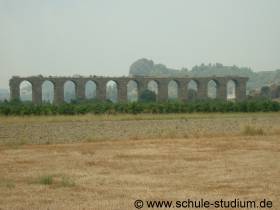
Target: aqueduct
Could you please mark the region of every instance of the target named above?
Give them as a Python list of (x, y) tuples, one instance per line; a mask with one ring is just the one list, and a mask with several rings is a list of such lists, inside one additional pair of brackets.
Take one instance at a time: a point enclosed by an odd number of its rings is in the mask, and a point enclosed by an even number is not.
[(246, 98), (246, 84), (249, 78), (243, 77), (230, 76), (224, 77), (196, 77), (192, 78), (188, 77), (144, 77), (140, 76), (126, 77), (101, 77), (97, 76), (83, 77), (82, 76), (76, 77), (51, 77), (53, 76), (45, 77), (41, 76), (23, 77), (14, 76), (10, 80), (10, 88), (11, 100), (16, 99), (20, 99), (20, 84), (24, 81), (28, 81), (32, 87), (32, 102), (38, 104), (42, 103), (42, 86), (45, 81), (51, 82), (53, 85), (53, 92), (54, 96), (53, 103), (59, 104), (64, 102), (64, 86), (67, 81), (71, 81), (75, 86), (75, 94), (77, 99), (86, 99), (86, 84), (90, 81), (96, 85), (96, 99), (102, 101), (106, 100), (106, 86), (109, 81), (113, 81), (116, 83), (117, 91), (117, 102), (126, 102), (128, 99), (128, 91), (127, 86), (130, 81), (134, 81), (137, 86), (137, 91), (139, 92), (148, 88), (150, 82), (152, 81), (156, 83), (158, 89), (157, 92), (157, 101), (167, 101), (169, 92), (168, 87), (170, 82), (176, 83), (178, 90), (177, 89), (178, 100), (184, 101), (188, 100), (187, 90), (190, 83), (195, 83), (197, 87), (196, 96), (199, 99), (204, 99), (208, 97), (209, 82), (214, 82), (216, 86), (216, 93), (215, 98), (227, 100), (228, 91), (227, 86), (229, 82), (234, 83), (235, 100), (242, 100)]

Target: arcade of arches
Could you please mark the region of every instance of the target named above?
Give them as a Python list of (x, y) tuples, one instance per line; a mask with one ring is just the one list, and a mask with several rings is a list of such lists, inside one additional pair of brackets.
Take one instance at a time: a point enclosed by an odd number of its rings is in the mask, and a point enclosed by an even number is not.
[(137, 101), (141, 91), (148, 89), (156, 93), (158, 101), (177, 100), (185, 101), (195, 99), (215, 98), (225, 100), (242, 100), (246, 98), (246, 84), (249, 78), (241, 77), (223, 77), (191, 78), (187, 77), (183, 78), (134, 77), (76, 77), (45, 77), (40, 76), (36, 77), (13, 77), (10, 81), (10, 85), (11, 99), (19, 99), (25, 101), (31, 101), (35, 103), (49, 102), (57, 104), (77, 99), (97, 99), (101, 101), (109, 100), (116, 102)]

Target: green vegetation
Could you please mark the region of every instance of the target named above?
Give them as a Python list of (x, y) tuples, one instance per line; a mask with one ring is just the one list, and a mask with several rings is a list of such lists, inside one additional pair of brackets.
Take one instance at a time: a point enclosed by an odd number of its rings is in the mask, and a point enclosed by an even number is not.
[(11, 189), (15, 188), (15, 184), (14, 181), (13, 181), (9, 179), (4, 178), (0, 178), (0, 189), (1, 187)]
[(29, 102), (19, 102), (17, 101), (0, 103), (0, 115), (8, 116), (43, 115), (72, 115), (92, 113), (93, 114), (110, 114), (125, 113), (129, 114), (148, 113), (187, 113), (204, 112), (208, 113), (217, 112), (275, 112), (280, 111), (280, 102), (262, 99), (254, 100), (253, 99), (239, 102), (230, 101), (208, 100), (203, 100), (191, 101), (186, 103), (177, 101), (144, 103), (142, 102), (121, 103), (101, 102), (85, 101), (69, 103), (66, 103), (59, 105), (46, 104), (36, 105)]
[(74, 187), (76, 185), (74, 181), (68, 177), (64, 176), (61, 178), (61, 186), (64, 187)]
[(57, 187), (74, 187), (76, 185), (74, 181), (68, 177), (66, 176), (62, 176), (59, 180), (57, 176), (55, 180), (55, 177), (52, 175), (46, 175), (39, 177), (37, 182), (36, 183), (43, 185), (55, 185)]
[(142, 102), (154, 102), (156, 101), (156, 97), (157, 97), (155, 93), (156, 92), (151, 91), (147, 89), (145, 90), (141, 93), (140, 94), (139, 101)]
[(272, 84), (280, 84), (280, 70), (270, 71), (265, 71), (255, 72), (251, 69), (246, 67), (238, 67), (234, 65), (232, 66), (225, 66), (219, 63), (213, 64), (203, 64), (192, 67), (192, 69), (183, 68), (179, 70), (180, 69), (173, 69), (169, 68), (162, 64), (156, 64), (151, 60), (143, 58), (136, 61), (130, 67), (130, 75), (141, 76), (150, 76), (183, 77), (187, 76), (192, 77), (197, 77), (220, 76), (242, 76), (250, 78), (247, 86), (248, 90), (260, 89), (264, 86), (269, 86)]
[(248, 125), (244, 128), (243, 133), (244, 135), (251, 136), (265, 135), (265, 133), (263, 129), (261, 128), (256, 128)]
[(39, 178), (39, 183), (43, 185), (52, 185), (53, 183), (53, 176), (47, 175), (48, 176), (43, 176)]

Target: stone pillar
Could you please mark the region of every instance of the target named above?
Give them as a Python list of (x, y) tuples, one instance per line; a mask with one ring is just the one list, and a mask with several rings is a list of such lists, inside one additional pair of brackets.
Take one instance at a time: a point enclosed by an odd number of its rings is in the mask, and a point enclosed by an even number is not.
[(64, 82), (66, 81), (61, 80), (58, 80), (54, 81), (54, 99), (53, 103), (56, 104), (60, 104), (64, 103)]
[(76, 85), (76, 98), (79, 100), (85, 100), (86, 96), (85, 95), (85, 82), (82, 80), (77, 80), (75, 81)]
[(237, 101), (241, 101), (246, 99), (246, 88), (247, 84), (246, 84), (248, 79), (238, 79), (237, 82), (238, 82), (236, 88), (236, 99)]
[(13, 79), (11, 79), (9, 83), (10, 89), (10, 100), (20, 100), (20, 86), (19, 88), (20, 82), (16, 81)]
[(106, 99), (106, 81), (100, 81), (96, 82), (96, 96), (97, 100), (101, 101), (105, 101)]
[(207, 93), (208, 89), (208, 80), (204, 79), (197, 79), (198, 81), (197, 99), (207, 99), (208, 97)]
[(179, 82), (178, 83), (178, 100), (183, 101), (187, 101), (188, 99), (187, 91), (188, 83), (187, 81), (181, 81)]
[(226, 100), (227, 100), (227, 82), (224, 80), (220, 80), (219, 82), (218, 80), (217, 95), (217, 99)]
[(127, 82), (125, 81), (118, 81), (117, 90), (118, 88), (118, 102), (127, 102)]
[(169, 100), (168, 99), (168, 82), (164, 80), (160, 81), (158, 83), (158, 95), (157, 100), (161, 102)]
[(32, 83), (32, 102), (36, 104), (41, 104), (42, 102), (42, 81), (40, 80), (33, 80)]

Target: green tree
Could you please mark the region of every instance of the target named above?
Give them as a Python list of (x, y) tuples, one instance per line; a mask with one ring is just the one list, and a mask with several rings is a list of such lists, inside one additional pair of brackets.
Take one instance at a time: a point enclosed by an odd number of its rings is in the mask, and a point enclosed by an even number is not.
[(144, 91), (140, 93), (139, 100), (141, 102), (155, 102), (156, 100), (156, 93), (147, 89), (145, 90)]
[(261, 96), (267, 98), (271, 98), (271, 92), (270, 87), (266, 86), (265, 86), (261, 88)]

